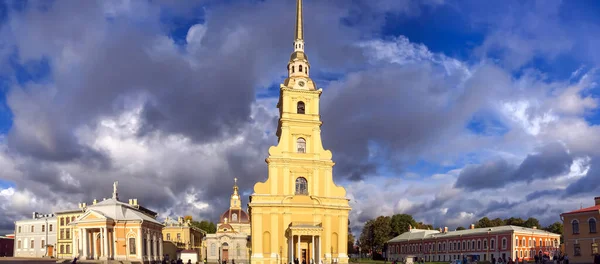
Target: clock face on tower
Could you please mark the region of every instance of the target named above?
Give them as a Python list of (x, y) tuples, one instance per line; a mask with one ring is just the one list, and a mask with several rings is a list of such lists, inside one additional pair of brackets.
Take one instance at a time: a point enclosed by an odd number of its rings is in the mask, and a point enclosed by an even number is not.
[(308, 88), (308, 81), (306, 79), (300, 78), (302, 79), (297, 79), (296, 83), (294, 88), (299, 89), (307, 90)]

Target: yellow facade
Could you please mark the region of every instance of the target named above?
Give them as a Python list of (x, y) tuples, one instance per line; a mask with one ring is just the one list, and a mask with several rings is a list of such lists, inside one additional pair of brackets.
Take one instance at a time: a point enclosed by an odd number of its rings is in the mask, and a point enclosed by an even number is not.
[(56, 225), (58, 228), (54, 231), (57, 232), (57, 244), (56, 246), (57, 258), (62, 259), (71, 259), (73, 254), (73, 249), (74, 251), (72, 240), (73, 242), (73, 225), (68, 225), (84, 213), (83, 209), (78, 210), (74, 210), (59, 212), (55, 213), (57, 221)]
[(600, 227), (599, 220), (600, 222), (600, 197), (595, 197), (594, 202), (594, 206), (583, 208), (573, 211), (561, 214), (561, 218), (563, 221), (563, 232), (564, 244), (563, 253), (569, 256), (570, 263), (593, 263), (594, 257), (595, 255), (600, 253), (600, 234), (598, 230)]
[(165, 225), (162, 231), (163, 239), (163, 246), (164, 254), (169, 255), (169, 259), (176, 259), (178, 250), (192, 250), (196, 252), (199, 259), (203, 259), (202, 252), (202, 241), (206, 234), (206, 232), (198, 228), (191, 225), (189, 221), (184, 221), (183, 217), (179, 217), (177, 221), (173, 221), (167, 218), (163, 224)]
[(302, 0), (297, 0), (297, 14), (294, 49), (288, 64), (288, 77), (281, 86), (278, 105), (280, 116), (277, 134), (279, 141), (277, 146), (270, 147), (267, 161), (268, 167), (268, 180), (255, 184), (253, 193), (250, 198), (249, 211), (251, 218), (251, 264), (279, 263), (293, 263), (296, 258), (299, 263), (348, 263), (347, 246), (349, 204), (344, 187), (334, 184), (332, 172), (334, 164), (331, 151), (323, 149), (321, 139), (319, 101), (322, 92), (309, 77), (310, 64), (304, 51), (302, 12)]

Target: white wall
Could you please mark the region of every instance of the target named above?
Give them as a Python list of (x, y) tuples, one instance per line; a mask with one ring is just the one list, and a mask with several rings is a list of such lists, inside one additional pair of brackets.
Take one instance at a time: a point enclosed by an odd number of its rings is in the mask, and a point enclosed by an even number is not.
[[(56, 235), (57, 231), (56, 218), (52, 217), (53, 218), (43, 218), (23, 220), (15, 222), (15, 234), (14, 257), (46, 257), (46, 249), (42, 244), (43, 240), (45, 245), (52, 245), (56, 247)], [(31, 247), (31, 241), (35, 241), (32, 249)], [(31, 232), (31, 226), (34, 226), (34, 232)], [(56, 249), (55, 247), (54, 252), (53, 256), (56, 256)], [(20, 240), (21, 242), (21, 248), (18, 247)], [(50, 225), (52, 225), (52, 231), (49, 230)], [(42, 226), (44, 226), (44, 232), (42, 232)], [(21, 232), (19, 232), (19, 227), (21, 227)]]

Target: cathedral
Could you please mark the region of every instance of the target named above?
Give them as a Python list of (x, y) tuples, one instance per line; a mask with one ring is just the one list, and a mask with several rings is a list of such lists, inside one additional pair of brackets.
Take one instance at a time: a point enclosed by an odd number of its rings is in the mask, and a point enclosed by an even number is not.
[(247, 213), (242, 209), (242, 205), (239, 193), (238, 192), (237, 179), (236, 177), (233, 189), (233, 193), (230, 199), (230, 208), (223, 213), (217, 226), (217, 232), (214, 234), (207, 234), (205, 244), (205, 255), (207, 263), (221, 263), (225, 261), (229, 263), (245, 264), (249, 263), (249, 252), (250, 219)]
[(266, 162), (268, 166), (268, 177), (266, 181), (256, 183), (248, 205), (251, 224), (251, 264), (322, 263), (348, 263), (347, 249), (349, 201), (346, 197), (346, 190), (334, 183), (332, 172), (334, 164), (331, 151), (323, 149), (321, 138), (319, 103), (321, 91), (309, 76), (311, 69), (305, 50), (302, 7), (302, 0), (297, 0), (294, 48), (287, 66), (288, 76), (280, 86), (280, 94), (277, 106), (280, 114), (277, 131), (278, 145), (270, 147)]

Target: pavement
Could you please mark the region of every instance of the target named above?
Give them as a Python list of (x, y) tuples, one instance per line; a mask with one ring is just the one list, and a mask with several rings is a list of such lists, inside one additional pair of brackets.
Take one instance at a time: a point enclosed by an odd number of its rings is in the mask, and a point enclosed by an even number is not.
[(4, 257), (0, 258), (0, 263), (5, 264), (13, 264), (11, 263), (19, 264), (23, 264), (27, 263), (36, 264), (56, 263), (56, 259), (51, 259), (31, 258), (21, 258), (7, 257)]

